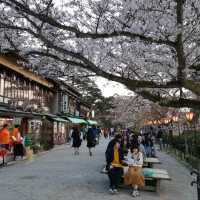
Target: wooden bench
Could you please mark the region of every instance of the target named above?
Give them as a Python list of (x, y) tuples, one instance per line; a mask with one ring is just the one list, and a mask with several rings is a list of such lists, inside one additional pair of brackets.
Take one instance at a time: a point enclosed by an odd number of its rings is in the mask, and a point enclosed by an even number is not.
[[(145, 186), (144, 190), (153, 191), (159, 192), (160, 188), (160, 182), (163, 180), (169, 180), (167, 181), (171, 180), (171, 179), (168, 173), (165, 169), (157, 169), (147, 168), (143, 168), (145, 179)], [(147, 176), (148, 172), (150, 172), (149, 175), (148, 174)]]
[(154, 164), (161, 164), (160, 160), (157, 158), (153, 157), (149, 157), (144, 159), (144, 163), (143, 167), (153, 168)]
[[(160, 188), (160, 184), (161, 180), (171, 180), (171, 179), (168, 173), (165, 169), (159, 169), (147, 168), (143, 168), (145, 179), (145, 187), (141, 189), (143, 189), (143, 190), (159, 192)], [(101, 173), (107, 174), (107, 169), (106, 171), (105, 165), (101, 171)], [(128, 168), (129, 167), (124, 167), (124, 175), (127, 172)], [(127, 187), (122, 184), (121, 187)], [(123, 179), (123, 177), (121, 178)], [(123, 182), (123, 180), (121, 181)]]

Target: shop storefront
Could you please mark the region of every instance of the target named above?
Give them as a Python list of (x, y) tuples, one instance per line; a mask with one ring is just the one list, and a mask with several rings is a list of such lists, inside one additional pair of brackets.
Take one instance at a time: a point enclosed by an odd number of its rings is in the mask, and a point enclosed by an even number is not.
[(68, 131), (69, 123), (68, 121), (61, 118), (54, 118), (53, 127), (54, 144), (56, 145), (63, 144), (67, 142), (68, 135)]

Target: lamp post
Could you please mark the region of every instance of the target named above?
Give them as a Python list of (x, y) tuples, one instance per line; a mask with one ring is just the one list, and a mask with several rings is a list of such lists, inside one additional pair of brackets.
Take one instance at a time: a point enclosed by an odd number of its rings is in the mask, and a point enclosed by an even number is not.
[(179, 121), (179, 117), (175, 115), (172, 116), (172, 120), (175, 124), (176, 122), (178, 126), (178, 132), (180, 137), (180, 128)]
[[(194, 117), (194, 113), (192, 112), (186, 112), (185, 115), (188, 122), (190, 126), (190, 129), (192, 129), (192, 122)], [(197, 136), (196, 133), (196, 125), (194, 122), (194, 145), (196, 145)]]
[[(193, 186), (195, 183), (197, 186), (197, 196), (198, 200), (200, 200), (200, 175), (199, 171), (195, 170), (191, 172), (191, 175), (193, 175), (193, 173), (196, 177), (196, 179), (195, 180), (191, 182), (191, 186)], [(191, 128), (191, 124), (192, 122), (194, 117), (194, 113), (192, 112), (188, 112), (186, 113), (185, 114), (186, 118), (190, 125)], [(196, 128), (195, 129), (194, 135), (195, 139), (195, 146), (196, 144)], [(193, 126), (196, 127), (195, 125)]]
[(194, 113), (192, 112), (186, 112), (185, 115), (188, 122), (192, 122), (194, 115)]
[(164, 121), (165, 126), (167, 131), (166, 130), (167, 136), (166, 143), (167, 145), (166, 146), (168, 150), (169, 144), (169, 127), (168, 127), (171, 120), (169, 118), (165, 118)]

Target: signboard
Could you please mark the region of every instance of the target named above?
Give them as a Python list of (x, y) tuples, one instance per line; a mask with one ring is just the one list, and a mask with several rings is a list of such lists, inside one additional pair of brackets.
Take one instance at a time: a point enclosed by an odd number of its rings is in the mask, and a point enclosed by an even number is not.
[(63, 95), (63, 100), (62, 111), (66, 113), (68, 112), (68, 95)]

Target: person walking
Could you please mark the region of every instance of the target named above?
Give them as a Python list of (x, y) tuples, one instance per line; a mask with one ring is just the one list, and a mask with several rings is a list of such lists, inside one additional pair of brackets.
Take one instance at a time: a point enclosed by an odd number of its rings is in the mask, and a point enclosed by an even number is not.
[(146, 155), (148, 157), (152, 157), (152, 149), (154, 145), (153, 146), (153, 141), (151, 137), (151, 134), (147, 134), (149, 135), (145, 136), (145, 142), (144, 140)]
[(21, 156), (22, 159), (24, 155), (23, 139), (21, 136), (21, 134), (19, 130), (19, 125), (15, 125), (15, 126), (12, 132), (12, 140), (14, 151), (14, 159), (15, 161), (17, 156)]
[(122, 151), (120, 147), (121, 141), (121, 135), (116, 135), (115, 138), (110, 141), (107, 147), (107, 149), (105, 153), (106, 159), (106, 168), (108, 172), (108, 175), (110, 183), (110, 187), (109, 192), (110, 190), (111, 194), (115, 194), (118, 193), (118, 187), (120, 183), (122, 175), (123, 175), (123, 165), (125, 164), (123, 160), (124, 160), (124, 156)]
[(146, 159), (147, 155), (146, 157), (146, 152), (144, 143), (143, 139), (139, 140), (138, 141), (138, 146), (139, 144), (138, 148), (139, 146), (139, 151), (143, 154), (143, 158)]
[(163, 132), (161, 128), (160, 126), (157, 134), (157, 141), (159, 145), (159, 150), (162, 151), (163, 147)]
[(8, 130), (8, 124), (4, 124), (2, 129), (0, 131), (0, 143), (1, 147), (7, 149), (5, 150), (10, 150), (10, 134)]
[(133, 187), (132, 196), (135, 197), (139, 196), (139, 193), (138, 188), (140, 187), (144, 187), (145, 185), (145, 180), (143, 174), (142, 168), (143, 164), (143, 156), (141, 152), (139, 151), (139, 147), (134, 147), (131, 151), (132, 153), (130, 157), (128, 159), (128, 166), (129, 164), (128, 172), (125, 174), (124, 179), (124, 184), (126, 185), (130, 185)]
[(100, 141), (100, 139), (102, 132), (99, 126), (96, 128), (96, 132), (97, 134), (96, 136), (97, 142), (98, 145)]
[(81, 145), (82, 140), (81, 142), (81, 136), (79, 131), (77, 127), (74, 127), (72, 133), (72, 135), (71, 136), (73, 141), (72, 142), (72, 146), (74, 149), (74, 155), (79, 155), (79, 149)]
[(87, 145), (89, 151), (89, 155), (92, 156), (92, 147), (93, 149), (96, 145), (96, 136), (95, 127), (94, 126), (91, 128), (89, 128), (86, 135)]

